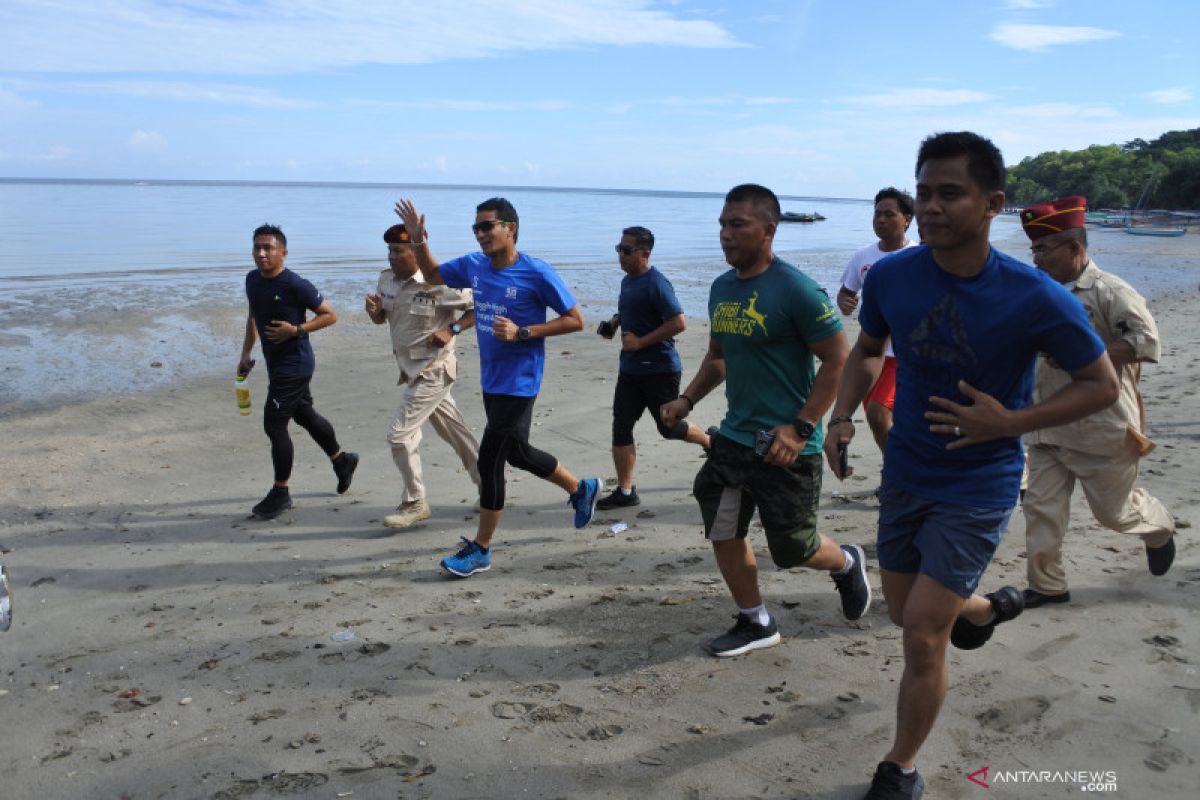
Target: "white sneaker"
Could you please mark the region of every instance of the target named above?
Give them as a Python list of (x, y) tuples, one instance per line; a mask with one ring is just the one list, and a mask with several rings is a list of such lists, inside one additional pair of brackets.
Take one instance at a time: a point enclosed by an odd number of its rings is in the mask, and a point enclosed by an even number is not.
[(418, 523), (431, 517), (431, 509), (424, 499), (418, 499), (402, 505), (397, 508), (397, 513), (385, 516), (383, 520), (384, 527), (402, 529), (411, 527)]
[(0, 567), (0, 632), (9, 630), (12, 618), (11, 598), (7, 576), (2, 564)]

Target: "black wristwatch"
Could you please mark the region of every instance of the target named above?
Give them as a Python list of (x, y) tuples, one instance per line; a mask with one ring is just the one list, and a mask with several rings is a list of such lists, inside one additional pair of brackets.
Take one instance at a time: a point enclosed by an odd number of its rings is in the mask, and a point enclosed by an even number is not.
[(798, 435), (803, 439), (807, 440), (814, 434), (815, 430), (814, 424), (800, 418), (797, 418), (792, 421), (792, 425)]
[(532, 335), (531, 329), (527, 326), (522, 326), (518, 328), (517, 335), (517, 340), (522, 342), (530, 339)]
[(460, 334), (462, 330), (462, 326), (457, 322), (454, 322), (450, 324), (449, 328), (452, 334), (456, 335)]
[(298, 340), (304, 340), (309, 338), (309, 332), (305, 329), (303, 327), (301, 323), (295, 326), (297, 329), (295, 338)]

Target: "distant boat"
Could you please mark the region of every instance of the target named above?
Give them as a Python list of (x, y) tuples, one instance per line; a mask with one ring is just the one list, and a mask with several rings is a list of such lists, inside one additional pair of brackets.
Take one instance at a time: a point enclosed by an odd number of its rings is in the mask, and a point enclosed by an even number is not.
[(1124, 227), (1125, 233), (1143, 236), (1170, 237), (1178, 237), (1183, 236), (1186, 232), (1186, 227), (1159, 227), (1137, 226), (1128, 224)]
[(799, 212), (781, 212), (780, 222), (803, 222), (808, 223), (818, 221), (822, 221), (827, 218), (818, 212), (807, 213)]

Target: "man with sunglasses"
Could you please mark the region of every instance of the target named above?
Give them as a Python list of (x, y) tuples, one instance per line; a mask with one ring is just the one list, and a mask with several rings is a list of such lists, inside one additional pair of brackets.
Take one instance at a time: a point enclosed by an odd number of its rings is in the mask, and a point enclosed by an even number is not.
[(640, 500), (633, 482), (633, 472), (637, 457), (632, 428), (648, 408), (662, 438), (687, 441), (705, 448), (709, 446), (708, 434), (683, 419), (668, 427), (662, 422), (660, 407), (679, 396), (681, 363), (672, 338), (686, 329), (684, 314), (669, 280), (648, 262), (655, 241), (652, 232), (640, 225), (624, 229), (621, 241), (616, 247), (620, 265), (626, 275), (622, 280), (617, 314), (600, 325), (597, 334), (612, 339), (617, 329), (621, 330), (620, 366), (613, 402), (612, 453), (619, 485), (596, 505), (602, 510), (639, 505)]
[[(491, 568), (491, 541), (499, 523), (505, 499), (504, 466), (506, 462), (559, 486), (568, 494), (576, 528), (585, 528), (591, 520), (603, 483), (600, 478), (577, 479), (552, 455), (534, 448), (529, 441), (533, 407), (542, 383), (546, 338), (582, 330), (584, 318), (571, 292), (548, 263), (517, 251), (519, 219), (515, 208), (505, 198), (492, 198), (479, 204), (472, 229), (481, 250), (438, 265), (428, 246), (423, 216), (409, 199), (401, 198), (395, 208), (412, 240), (419, 265), (428, 283), (473, 291), (480, 356), (482, 392), (487, 421), (479, 451), (480, 517), (475, 538), (440, 563), (449, 574), (463, 578)], [(559, 316), (547, 322), (547, 308)]]
[[(1140, 459), (1154, 447), (1145, 434), (1144, 408), (1138, 386), (1142, 362), (1157, 363), (1160, 353), (1159, 331), (1143, 297), (1120, 277), (1102, 271), (1089, 256), (1085, 226), (1086, 198), (1071, 196), (1033, 205), (1021, 212), (1022, 225), (1030, 239), (1034, 263), (1081, 302), (1118, 373), (1121, 388), (1118, 403), (1071, 423), (1032, 432), (1026, 436), (1028, 485), (1022, 505), (1026, 522), (1028, 588), (1023, 591), (1026, 609), (1071, 601), (1062, 560), (1062, 543), (1070, 515), (1071, 494), (1077, 480), (1096, 519), (1108, 529), (1142, 538), (1151, 574), (1159, 577), (1168, 571), (1175, 557), (1174, 519), (1160, 501), (1136, 486)], [(1051, 396), (1071, 378), (1053, 359), (1045, 356), (1038, 359), (1034, 388), (1034, 401)]]
[(421, 427), (427, 420), (458, 456), (473, 482), (478, 486), (478, 446), (450, 392), (457, 377), (457, 360), (454, 349), (457, 334), (474, 325), (474, 314), (470, 293), (427, 284), (418, 268), (412, 240), (403, 225), (393, 225), (382, 236), (388, 248), (389, 269), (381, 271), (376, 292), (367, 295), (364, 308), (374, 324), (389, 324), (393, 352), (400, 370), (401, 398), (389, 427), (388, 438), (392, 456), (401, 477), (401, 501), (395, 514), (384, 516), (383, 526), (402, 530), (429, 518), (432, 512), (426, 500), (421, 461), (418, 448), (422, 439)]

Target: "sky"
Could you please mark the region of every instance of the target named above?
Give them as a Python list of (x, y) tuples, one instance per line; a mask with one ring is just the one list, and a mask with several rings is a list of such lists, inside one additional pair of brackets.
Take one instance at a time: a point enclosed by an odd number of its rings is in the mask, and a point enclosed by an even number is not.
[(1042, 152), (1154, 138), (1167, 131), (1200, 127), (1200, 2), (1154, 0), (1001, 0), (881, 2), (858, 0), (177, 0), (4, 0), (0, 4), (0, 177), (318, 181), (584, 187), (723, 192), (736, 183), (759, 182), (787, 195), (869, 197), (884, 184), (911, 189), (914, 157), (921, 139), (938, 130), (973, 130), (995, 140), (1010, 164)]

